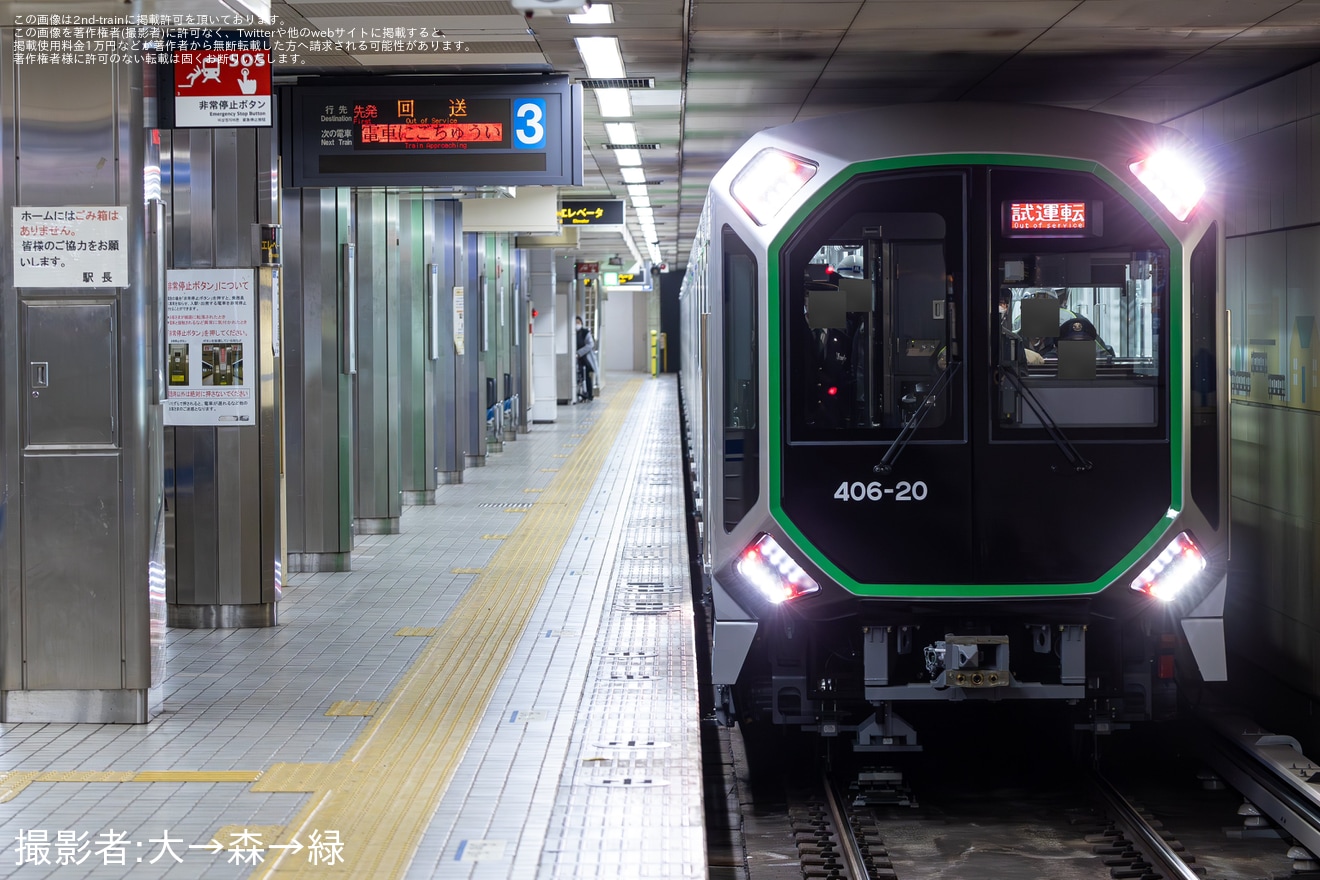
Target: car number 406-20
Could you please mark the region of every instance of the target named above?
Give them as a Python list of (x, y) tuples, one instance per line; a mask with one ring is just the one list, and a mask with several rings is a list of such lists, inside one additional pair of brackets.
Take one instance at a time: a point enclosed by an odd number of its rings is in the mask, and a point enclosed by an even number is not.
[(924, 501), (927, 497), (929, 487), (922, 481), (900, 481), (893, 486), (887, 486), (875, 481), (865, 483), (858, 481), (852, 482), (842, 481), (832, 496), (843, 501), (880, 501), (890, 497), (895, 501)]

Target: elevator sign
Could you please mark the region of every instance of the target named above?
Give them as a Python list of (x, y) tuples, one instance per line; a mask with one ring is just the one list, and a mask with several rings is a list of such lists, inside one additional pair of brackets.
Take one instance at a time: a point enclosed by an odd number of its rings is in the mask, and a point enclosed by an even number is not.
[(272, 123), (271, 53), (269, 36), (251, 32), (203, 30), (196, 37), (181, 32), (170, 35), (169, 42), (175, 62), (161, 67), (161, 125), (166, 128), (188, 128), (269, 127)]
[(577, 200), (561, 202), (557, 214), (558, 220), (562, 225), (575, 226), (589, 225), (597, 227), (620, 228), (624, 223), (624, 202), (620, 199), (609, 200)]

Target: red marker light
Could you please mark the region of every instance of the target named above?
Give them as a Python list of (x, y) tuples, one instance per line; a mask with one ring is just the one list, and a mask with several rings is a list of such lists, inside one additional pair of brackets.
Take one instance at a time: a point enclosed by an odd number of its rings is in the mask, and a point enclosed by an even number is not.
[(827, 389), (827, 394), (830, 396), (836, 396), (838, 392), (837, 386), (829, 386)]

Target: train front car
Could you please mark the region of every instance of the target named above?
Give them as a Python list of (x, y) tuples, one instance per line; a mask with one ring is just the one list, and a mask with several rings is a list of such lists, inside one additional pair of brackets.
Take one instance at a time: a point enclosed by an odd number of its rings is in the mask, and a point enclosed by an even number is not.
[(1118, 117), (1052, 108), (957, 104), (902, 106), (795, 124), (760, 133), (713, 180), (699, 248), (705, 272), (703, 503), (713, 625), (712, 670), (721, 715), (756, 730), (782, 725), (852, 738), (858, 749), (897, 750), (921, 747), (903, 706), (924, 701), (1054, 700), (1080, 706), (1077, 726), (1103, 730), (1171, 712), (1177, 680), (1225, 678), (1222, 616), (1227, 548), (1227, 395), (1221, 233), (1189, 143), (1173, 130)]

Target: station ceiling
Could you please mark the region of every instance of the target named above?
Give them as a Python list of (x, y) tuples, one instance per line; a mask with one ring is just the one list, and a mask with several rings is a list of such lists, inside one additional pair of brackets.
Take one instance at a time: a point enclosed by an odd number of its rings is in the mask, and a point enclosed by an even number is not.
[[(580, 24), (541, 11), (529, 20), (507, 0), (228, 0), (236, 10), (267, 4), (278, 24), (315, 31), (408, 28), (445, 35), (447, 49), (423, 53), (305, 41), (295, 59), (276, 60), (276, 76), (314, 73), (559, 72), (579, 81), (588, 77), (575, 37), (617, 36), (626, 77), (645, 81), (630, 91), (631, 118), (603, 119), (592, 89), (585, 93), (584, 147), (585, 185), (573, 197), (630, 197), (604, 122), (633, 121), (661, 260), (676, 270), (684, 265), (710, 178), (745, 139), (769, 126), (882, 104), (958, 100), (1016, 101), (1085, 108), (1161, 122), (1320, 61), (1320, 0), (701, 0), (612, 0), (610, 23)], [(618, 231), (584, 232), (579, 249), (581, 259), (631, 258)], [(93, 5), (126, 13), (125, 4), (108, 0), (0, 3), (4, 14), (37, 7), (50, 11)], [(165, 11), (220, 6), (220, 0), (158, 0), (130, 5)], [(644, 258), (649, 248), (630, 206), (629, 232)]]

